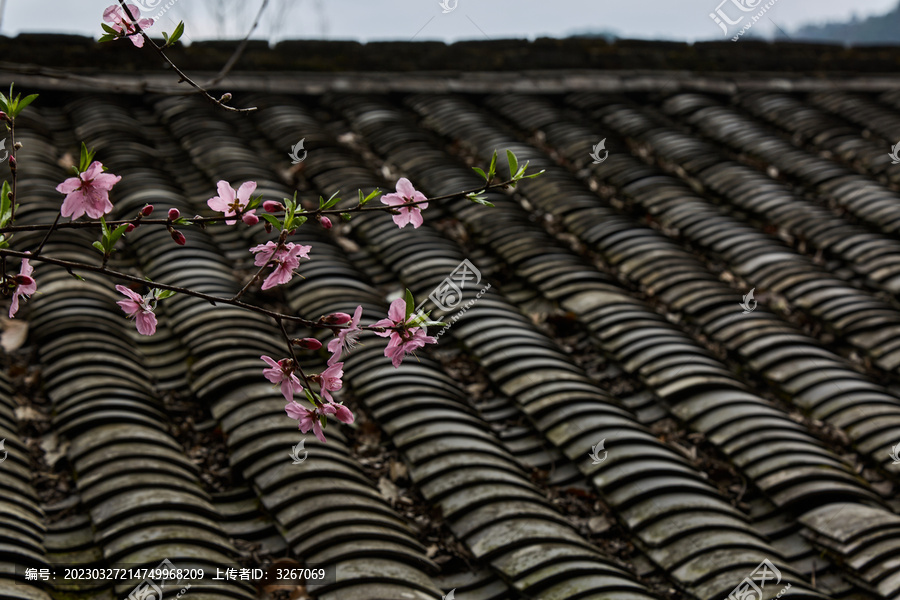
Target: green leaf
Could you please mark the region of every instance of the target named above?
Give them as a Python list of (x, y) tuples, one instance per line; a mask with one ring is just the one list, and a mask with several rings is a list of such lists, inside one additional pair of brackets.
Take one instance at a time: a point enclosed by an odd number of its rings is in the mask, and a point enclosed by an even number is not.
[(484, 178), (487, 183), (488, 180), (488, 176), (481, 168), (477, 167), (473, 167), (473, 170), (477, 173), (483, 178)]
[(405, 297), (406, 307), (406, 321), (413, 313), (415, 308), (414, 306), (415, 302), (414, 297), (412, 293), (409, 289), (406, 289)]
[(105, 23), (101, 23), (101, 25), (104, 31), (108, 34), (110, 34), (114, 36), (118, 36), (120, 32)]
[(483, 197), (479, 196), (470, 196), (469, 199), (473, 202), (485, 206), (490, 207), (494, 207), (495, 205), (487, 200)]
[(86, 171), (92, 162), (95, 154), (95, 151), (92, 149), (88, 149), (84, 142), (82, 142), (80, 152), (79, 171), (77, 172), (81, 173)]
[(157, 300), (163, 300), (173, 296), (177, 294), (177, 292), (170, 290), (162, 290), (154, 288), (151, 292)]
[(121, 237), (125, 232), (129, 224), (122, 224), (117, 227), (109, 236), (109, 246), (112, 247)]
[(348, 213), (344, 212), (346, 213), (341, 213), (340, 216), (344, 221), (348, 221), (351, 220), (352, 216), (350, 213)]
[(109, 232), (109, 230), (104, 217), (105, 216), (101, 215), (100, 222), (101, 222), (101, 226), (104, 238), (108, 238)]
[(496, 149), (493, 154), (488, 173), (488, 181), (492, 181), (496, 174), (496, 165), (498, 154)]
[(382, 195), (384, 193), (380, 189), (376, 189), (371, 192), (364, 198), (362, 198), (362, 193), (360, 189), (361, 202), (359, 203), (363, 206), (372, 200)]
[(541, 170), (540, 172), (533, 174), (524, 176), (524, 178), (526, 178), (531, 179), (536, 178), (543, 174), (545, 171), (546, 170)]
[(268, 222), (272, 225), (280, 230), (282, 225), (278, 218), (273, 215), (269, 214), (261, 214), (260, 217)]
[(93, 247), (97, 249), (100, 253), (105, 254), (106, 250), (103, 244), (99, 241), (94, 241), (92, 244)]
[(3, 181), (2, 188), (0, 191), (0, 226), (6, 226), (11, 218), (12, 216), (10, 195), (11, 187), (7, 181)]
[(304, 391), (307, 398), (314, 406), (316, 405), (316, 401), (318, 397), (317, 395), (308, 388), (304, 388)]
[(180, 21), (171, 35), (167, 43), (168, 46), (170, 46), (177, 42), (182, 36), (184, 32), (185, 26), (183, 21)]
[(72, 273), (72, 276), (78, 280), (81, 281), (85, 281), (84, 277), (75, 273)]
[(262, 195), (258, 195), (250, 198), (247, 205), (246, 210), (250, 210), (254, 209), (260, 205), (262, 201), (263, 197)]
[(511, 179), (515, 177), (515, 176), (518, 171), (518, 161), (515, 155), (511, 150), (507, 150), (507, 154), (509, 170)]
[[(337, 196), (341, 191), (336, 191), (326, 202), (325, 200), (324, 205), (320, 205), (320, 209), (327, 210), (338, 204), (341, 200), (341, 198)], [(320, 196), (320, 203), (322, 200)]]
[(173, 224), (177, 225), (188, 226), (193, 225), (193, 222), (189, 220), (185, 217), (180, 217), (174, 221), (173, 220)]
[(29, 105), (36, 99), (39, 97), (39, 94), (30, 94), (23, 99), (19, 104), (19, 110), (20, 112)]
[(105, 42), (113, 41), (118, 38), (110, 34), (104, 34), (104, 35), (100, 37), (98, 41), (102, 43)]
[(293, 224), (291, 228), (292, 229), (299, 227), (305, 223), (308, 219), (307, 217), (303, 216), (296, 216), (295, 215)]

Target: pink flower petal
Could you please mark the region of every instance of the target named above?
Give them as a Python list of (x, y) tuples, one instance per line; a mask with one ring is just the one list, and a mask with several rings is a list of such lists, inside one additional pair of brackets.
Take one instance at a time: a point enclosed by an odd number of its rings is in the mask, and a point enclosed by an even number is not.
[(395, 324), (400, 324), (404, 322), (406, 318), (406, 308), (407, 308), (405, 299), (401, 298), (396, 298), (391, 304), (388, 313), (388, 317)]
[(402, 178), (397, 181), (396, 188), (397, 192), (404, 198), (412, 198), (416, 192), (415, 188), (409, 180), (405, 178)]
[(242, 184), (237, 192), (237, 198), (242, 206), (246, 206), (249, 202), (252, 193), (256, 190), (257, 186), (257, 182), (253, 181), (249, 181)]

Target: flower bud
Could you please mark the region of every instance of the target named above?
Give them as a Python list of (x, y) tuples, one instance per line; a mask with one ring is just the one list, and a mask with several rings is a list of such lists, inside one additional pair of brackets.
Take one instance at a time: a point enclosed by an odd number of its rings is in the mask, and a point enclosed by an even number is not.
[(154, 208), (154, 206), (148, 204), (143, 207), (140, 214), (145, 217), (149, 217), (153, 212)]
[(249, 226), (255, 225), (259, 222), (259, 218), (254, 214), (247, 213), (242, 216), (243, 222)]
[(273, 228), (272, 224), (267, 221), (266, 220), (265, 227), (264, 225), (266, 233), (271, 233), (273, 229)]
[(137, 226), (133, 223), (129, 223), (126, 227), (125, 233), (129, 233), (133, 231), (136, 227)]
[(8, 159), (10, 170), (15, 173), (17, 166), (17, 162), (14, 156), (10, 155)]
[(291, 341), (293, 345), (304, 349), (311, 350), (317, 350), (322, 347), (322, 343), (318, 340), (314, 338), (304, 338), (302, 339), (295, 339)]
[(219, 101), (221, 103), (226, 103), (232, 99), (232, 95), (233, 94), (225, 92), (221, 97)]
[(14, 148), (15, 150), (19, 150), (23, 147), (21, 142), (17, 142), (14, 144)]
[(321, 215), (317, 217), (317, 218), (322, 227), (327, 230), (332, 228), (332, 223), (330, 219), (326, 216), (321, 216)]
[(342, 325), (350, 322), (352, 318), (349, 314), (343, 313), (333, 313), (322, 318), (322, 322), (328, 324), (338, 325)]
[(273, 213), (285, 211), (285, 207), (281, 203), (269, 200), (263, 202), (263, 209), (267, 212)]
[(178, 245), (183, 246), (186, 244), (186, 238), (181, 232), (177, 230), (173, 230), (171, 234), (172, 238)]
[(179, 210), (175, 208), (171, 208), (168, 212), (168, 219), (172, 221), (177, 220), (180, 216), (180, 212)]
[(0, 111), (0, 121), (6, 122), (10, 122), (10, 120), (6, 112)]

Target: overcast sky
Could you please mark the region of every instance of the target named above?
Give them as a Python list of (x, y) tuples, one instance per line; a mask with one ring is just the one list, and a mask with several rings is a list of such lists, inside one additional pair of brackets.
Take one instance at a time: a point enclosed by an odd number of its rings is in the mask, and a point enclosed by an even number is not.
[[(314, 38), (368, 40), (440, 40), (449, 42), (462, 39), (560, 37), (586, 29), (615, 31), (620, 37), (692, 41), (699, 40), (720, 40), (726, 37), (709, 16), (722, 0), (444, 0), (452, 10), (444, 14), (438, 0), (270, 0), (267, 17), (254, 37), (259, 39)], [(187, 23), (186, 42), (223, 36), (242, 37), (262, 0), (131, 0), (152, 10), (144, 11), (152, 17), (172, 3), (153, 30), (172, 30), (172, 24), (183, 18)], [(0, 33), (8, 36), (23, 32), (55, 32), (99, 36), (103, 9), (114, 0), (7, 0)], [(776, 25), (789, 33), (802, 24), (849, 19), (854, 13), (860, 17), (882, 14), (894, 7), (899, 0), (778, 0), (753, 30), (762, 35), (770, 35)], [(743, 2), (755, 7), (761, 0), (727, 0), (722, 10), (735, 18), (739, 13), (731, 2)], [(228, 8), (220, 18), (215, 17), (216, 6)]]

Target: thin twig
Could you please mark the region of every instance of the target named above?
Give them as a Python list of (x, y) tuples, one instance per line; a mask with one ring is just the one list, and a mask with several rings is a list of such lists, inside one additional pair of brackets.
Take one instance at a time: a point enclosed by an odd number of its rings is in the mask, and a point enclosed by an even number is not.
[(239, 59), (246, 47), (252, 34), (258, 26), (262, 15), (270, 0), (263, 0), (253, 24), (235, 51), (220, 71), (215, 77), (204, 84), (204, 87), (210, 87), (215, 85), (224, 79), (232, 69)]
[(37, 249), (33, 252), (33, 256), (35, 257), (39, 256), (43, 248), (47, 242), (53, 232), (57, 226), (61, 217), (61, 212), (56, 214), (56, 218), (44, 237)]
[[(305, 373), (300, 365), (295, 353), (291, 339), (287, 332), (282, 319), (276, 319), (285, 340), (288, 346), (292, 362), (292, 367), (299, 372), (303, 379), (306, 386), (311, 392), (313, 391), (308, 377)], [(313, 398), (315, 398), (315, 394), (313, 394)]]
[[(27, 252), (21, 252), (8, 249), (0, 249), (0, 260), (8, 256), (13, 258), (28, 259), (61, 267), (71, 274), (75, 271), (88, 271), (162, 290), (167, 290), (204, 300), (213, 305), (221, 304), (230, 305), (266, 316), (276, 320), (281, 320), (295, 323), (309, 328), (334, 330), (348, 328), (350, 325), (336, 325), (319, 320), (315, 321), (270, 310), (238, 300), (206, 294), (182, 287), (146, 279), (100, 266), (43, 256), (36, 257)], [(379, 331), (400, 329), (400, 326), (388, 326), (378, 327), (364, 326), (360, 329)]]
[[(509, 180), (504, 182), (470, 190), (437, 196), (420, 201), (411, 201), (397, 206), (382, 206), (378, 205), (367, 207), (358, 205), (354, 207), (345, 209), (333, 209), (317, 211), (310, 211), (298, 214), (312, 217), (376, 211), (391, 212), (401, 208), (409, 208), (420, 204), (462, 197), (479, 192), (486, 192), (494, 189), (508, 187), (513, 181)], [(0, 229), (0, 234), (30, 231), (43, 231), (51, 229), (77, 229), (100, 228), (102, 223), (98, 220), (85, 220), (68, 222), (55, 225), (41, 224), (7, 226)], [(236, 214), (231, 216), (201, 217), (185, 218), (193, 224), (206, 224), (222, 222), (226, 220), (239, 220), (241, 216)], [(169, 219), (141, 219), (140, 225), (171, 225)], [(113, 229), (124, 224), (136, 223), (135, 219), (125, 219), (127, 220), (107, 221), (107, 226)]]
[[(175, 71), (180, 77), (179, 83), (183, 80), (215, 104), (227, 110), (242, 113), (256, 111), (256, 107), (241, 109), (229, 106), (225, 104), (222, 98), (217, 99), (210, 94), (206, 89), (195, 82), (189, 77), (173, 62), (167, 56), (161, 47), (157, 45), (141, 27), (124, 0), (118, 0), (135, 29)], [(128, 37), (124, 35), (121, 37)]]

